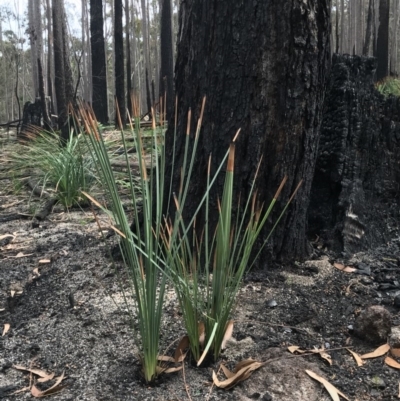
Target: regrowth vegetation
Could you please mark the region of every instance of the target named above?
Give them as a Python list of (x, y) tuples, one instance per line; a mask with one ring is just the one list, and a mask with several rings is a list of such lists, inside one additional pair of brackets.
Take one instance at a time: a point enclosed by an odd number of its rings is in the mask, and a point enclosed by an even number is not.
[[(145, 380), (149, 382), (162, 372), (176, 371), (179, 367), (166, 368), (165, 360), (176, 362), (182, 361), (187, 346), (199, 366), (206, 356), (216, 360), (233, 330), (232, 311), (244, 273), (254, 263), (253, 247), (268, 218), (285, 182), (285, 178), (268, 208), (258, 204), (255, 188), (256, 174), (247, 199), (235, 205), (233, 201), (237, 196), (233, 192), (235, 148), (236, 135), (213, 176), (208, 171), (206, 188), (194, 215), (187, 222), (184, 217), (186, 197), (193, 171), (205, 103), (204, 99), (200, 116), (194, 135), (189, 132), (191, 112), (189, 111), (183, 166), (175, 166), (175, 153), (172, 161), (173, 169), (181, 171), (181, 184), (177, 194), (173, 194), (171, 182), (164, 182), (166, 163), (163, 127), (153, 119), (151, 145), (145, 150), (139, 119), (135, 118), (130, 121), (130, 133), (121, 130), (121, 140), (124, 145), (131, 200), (134, 215), (132, 228), (124, 209), (115, 180), (109, 155), (94, 115), (91, 109), (81, 106), (78, 113), (90, 141), (94, 161), (103, 184), (108, 202), (107, 209), (89, 194), (84, 194), (113, 219), (112, 228), (120, 237), (120, 246), (126, 272), (129, 278), (129, 291), (126, 293), (123, 279), (121, 284), (127, 307), (134, 301), (134, 309), (130, 310), (132, 321), (138, 318), (138, 331), (135, 335), (138, 342)], [(165, 288), (169, 278), (174, 285), (187, 333), (181, 341), (173, 358), (160, 357), (159, 345)], [(134, 143), (139, 161), (139, 178), (137, 184), (129, 167), (127, 140), (128, 135)], [(210, 193), (218, 176), (225, 171), (223, 192), (216, 206), (212, 205)], [(217, 227), (211, 227), (209, 216), (217, 206), (219, 217)], [(199, 227), (198, 215), (201, 210), (204, 217), (204, 226)], [(163, 205), (170, 202), (169, 215), (163, 215)], [(292, 198), (294, 193), (271, 230), (272, 232)], [(140, 115), (138, 107), (134, 107), (136, 116)], [(137, 105), (136, 99), (132, 98), (132, 104)], [(161, 112), (160, 121), (164, 120)]]
[(400, 96), (400, 79), (393, 77), (389, 76), (375, 84), (376, 89), (383, 95), (386, 96), (392, 95), (395, 96)]
[(26, 174), (30, 176), (34, 181), (36, 186), (43, 190), (47, 189), (54, 193), (54, 197), (66, 208), (79, 204), (83, 199), (81, 191), (89, 191), (94, 183), (95, 179), (92, 160), (89, 156), (88, 149), (86, 142), (81, 135), (75, 135), (72, 129), (69, 139), (65, 144), (61, 144), (59, 134), (56, 132), (39, 130), (32, 127), (32, 131), (28, 135), (28, 141), (15, 152), (10, 155), (10, 171), (13, 175)]

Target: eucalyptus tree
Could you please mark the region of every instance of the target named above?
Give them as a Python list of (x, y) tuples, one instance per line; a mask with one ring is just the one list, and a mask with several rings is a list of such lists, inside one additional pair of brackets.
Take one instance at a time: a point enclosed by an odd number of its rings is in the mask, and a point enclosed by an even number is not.
[(378, 64), (377, 68), (376, 77), (378, 81), (382, 79), (388, 75), (389, 71), (389, 18), (390, 0), (379, 0), (379, 25), (377, 39), (377, 54)]
[(148, 8), (146, 4), (146, 0), (141, 0), (142, 21), (141, 22), (142, 27), (143, 45), (144, 62), (145, 82), (146, 100), (147, 112), (150, 112), (152, 104), (150, 86), (150, 77), (151, 71), (150, 60), (149, 45), (148, 22)]
[(98, 121), (104, 124), (109, 121), (108, 112), (107, 85), (107, 78), (106, 59), (105, 48), (103, 10), (103, 4), (102, 0), (90, 0), (90, 31), (91, 53), (91, 62), (92, 94), (92, 106)]
[(160, 96), (164, 96), (166, 93), (166, 102), (167, 118), (170, 118), (173, 112), (174, 101), (173, 78), (173, 41), (172, 18), (172, 5), (171, 0), (162, 0), (161, 11), (161, 24), (160, 41), (161, 57), (160, 80)]
[[(115, 93), (116, 99), (120, 112), (121, 121), (124, 126), (126, 118), (125, 93), (124, 64), (124, 57), (123, 34), (123, 22), (122, 24), (123, 13), (122, 0), (114, 0), (114, 46), (115, 56), (114, 60), (115, 88)], [(117, 127), (119, 124), (118, 117), (118, 113), (115, 113), (115, 120)]]
[[(194, 166), (197, 176), (187, 192), (186, 212), (193, 215), (206, 185), (209, 155), (212, 155), (211, 175), (218, 165), (235, 132), (241, 127), (242, 132), (237, 140), (236, 190), (245, 198), (260, 159), (258, 195), (260, 203), (268, 204), (284, 176), (288, 174), (288, 182), (280, 197), (284, 204), (302, 178), (304, 184), (273, 235), (270, 251), (274, 257), (284, 259), (303, 258), (309, 253), (306, 237), (307, 209), (317, 153), (319, 134), (327, 76), (330, 62), (330, 14), (331, 2), (327, 0), (268, 0), (253, 2), (238, 0), (186, 0), (180, 4), (177, 56), (175, 71), (175, 88), (178, 101), (177, 141), (174, 145), (167, 134), (167, 151), (171, 158), (167, 176), (173, 175), (174, 191), (178, 193), (181, 173), (172, 169), (172, 149), (176, 149), (174, 165), (180, 165), (185, 142), (188, 110), (192, 106), (192, 122), (197, 120), (201, 100), (206, 94), (207, 100), (199, 142), (198, 157)], [(210, 225), (218, 220), (218, 195), (213, 193), (214, 210)], [(221, 190), (223, 183), (217, 180), (216, 188)], [(195, 224), (201, 230), (201, 215)]]
[(55, 88), (57, 103), (58, 125), (61, 130), (61, 137), (65, 142), (69, 138), (68, 115), (68, 108), (70, 103), (73, 103), (74, 99), (74, 91), (72, 77), (72, 73), (69, 58), (69, 49), (67, 37), (66, 17), (65, 15), (64, 2), (61, 0), (52, 0), (52, 13), (54, 53), (55, 83)]

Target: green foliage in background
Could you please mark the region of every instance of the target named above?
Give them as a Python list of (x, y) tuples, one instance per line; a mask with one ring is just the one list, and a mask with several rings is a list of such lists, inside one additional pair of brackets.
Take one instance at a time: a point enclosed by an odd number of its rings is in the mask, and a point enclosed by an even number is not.
[(376, 89), (383, 95), (386, 96), (392, 95), (395, 96), (400, 96), (400, 79), (393, 77), (389, 76), (375, 84)]

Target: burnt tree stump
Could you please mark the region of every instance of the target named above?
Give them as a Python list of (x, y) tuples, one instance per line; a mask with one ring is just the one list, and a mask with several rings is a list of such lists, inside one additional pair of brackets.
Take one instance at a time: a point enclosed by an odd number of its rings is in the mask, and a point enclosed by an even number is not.
[(309, 213), (309, 232), (311, 236), (319, 235), (331, 249), (349, 254), (380, 244), (394, 237), (399, 230), (400, 192), (400, 98), (392, 97), (385, 98), (374, 88), (374, 76), (377, 66), (376, 59), (356, 56), (334, 55), (330, 79), (325, 101), (326, 107), (321, 128), (319, 151), (311, 194)]
[(42, 120), (42, 105), (39, 97), (34, 103), (27, 101), (24, 106), (23, 113), (22, 124), (18, 133), (18, 140), (25, 140), (29, 139), (26, 133), (30, 132), (30, 126), (36, 126), (40, 127)]

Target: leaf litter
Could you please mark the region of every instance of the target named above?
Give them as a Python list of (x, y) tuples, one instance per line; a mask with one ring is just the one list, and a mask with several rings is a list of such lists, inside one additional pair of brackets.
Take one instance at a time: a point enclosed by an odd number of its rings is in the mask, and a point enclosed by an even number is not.
[[(41, 369), (31, 368), (27, 368), (21, 365), (13, 365), (14, 369), (30, 373), (30, 385), (19, 390), (13, 393), (16, 394), (26, 391), (30, 391), (32, 396), (36, 398), (40, 398), (58, 393), (68, 385), (60, 383), (66, 378), (64, 372), (59, 376), (55, 378), (55, 372), (49, 373)], [(40, 390), (36, 385), (36, 383), (45, 383), (50, 381), (55, 379), (54, 384), (50, 387), (44, 390)], [(38, 376), (37, 380), (32, 380), (32, 375)]]

